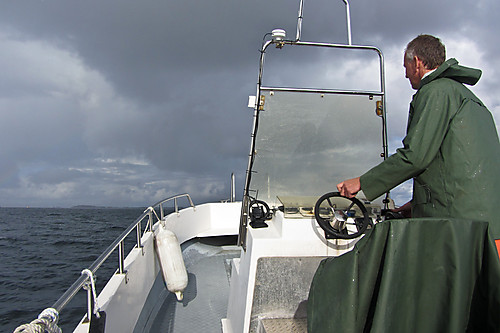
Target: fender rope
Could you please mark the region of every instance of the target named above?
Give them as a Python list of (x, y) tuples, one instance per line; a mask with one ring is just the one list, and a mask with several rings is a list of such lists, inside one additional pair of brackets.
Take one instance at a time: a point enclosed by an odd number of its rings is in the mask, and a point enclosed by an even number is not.
[(95, 283), (94, 277), (92, 271), (88, 269), (84, 269), (81, 273), (82, 275), (85, 274), (89, 277), (90, 282), (90, 286), (92, 295), (93, 303), (93, 313), (97, 316), (95, 317), (100, 318), (99, 311), (98, 313), (99, 308), (98, 305), (96, 292)]

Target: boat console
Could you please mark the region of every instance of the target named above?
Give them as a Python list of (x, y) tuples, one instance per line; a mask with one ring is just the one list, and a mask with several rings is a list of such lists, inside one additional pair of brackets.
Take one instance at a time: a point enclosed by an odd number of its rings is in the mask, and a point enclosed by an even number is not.
[[(388, 201), (368, 202), (361, 192), (356, 198), (347, 199), (332, 191), (339, 181), (361, 175), (387, 156), (387, 140), (385, 110), (384, 65), (382, 52), (375, 47), (353, 45), (348, 26), (348, 44), (305, 42), (301, 40), (302, 5), (301, 1), (297, 26), (297, 36), (293, 39), (287, 38), (284, 30), (276, 29), (262, 45), (256, 96), (251, 96), (249, 106), (254, 109), (254, 120), (240, 221), (238, 244), (243, 248), (240, 258), (233, 258), (227, 318), (223, 319), (223, 332), (273, 332), (274, 322), (289, 327), (302, 327), (297, 330), (304, 333), (305, 311), (310, 283), (320, 261), (327, 257), (335, 257), (350, 251), (363, 236), (364, 232), (383, 219), (382, 212)], [(354, 64), (366, 68), (366, 74), (358, 80), (344, 76), (340, 69)], [(313, 62), (318, 57), (329, 57), (332, 66), (311, 74), (309, 61)], [(285, 68), (283, 58), (301, 59), (303, 61)], [(298, 71), (305, 68), (308, 72), (289, 75), (289, 68)], [(314, 84), (306, 78), (315, 78)]]

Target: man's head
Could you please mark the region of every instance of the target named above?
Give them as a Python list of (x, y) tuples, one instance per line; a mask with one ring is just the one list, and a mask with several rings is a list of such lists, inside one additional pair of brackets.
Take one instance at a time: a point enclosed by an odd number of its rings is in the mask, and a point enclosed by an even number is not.
[(441, 43), (440, 39), (430, 35), (419, 35), (407, 45), (404, 58), (404, 66), (406, 70), (405, 75), (409, 80), (413, 89), (418, 89), (420, 85), (420, 82), (425, 73), (430, 71), (438, 67), (445, 61), (446, 55), (445, 46)]

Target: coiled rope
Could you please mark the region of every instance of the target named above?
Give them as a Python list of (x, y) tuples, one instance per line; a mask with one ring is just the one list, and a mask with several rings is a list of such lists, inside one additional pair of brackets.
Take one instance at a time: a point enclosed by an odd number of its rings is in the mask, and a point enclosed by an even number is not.
[(14, 333), (62, 333), (62, 331), (57, 325), (59, 317), (58, 311), (52, 308), (47, 308), (41, 312), (38, 318), (29, 323), (20, 326), (15, 329)]

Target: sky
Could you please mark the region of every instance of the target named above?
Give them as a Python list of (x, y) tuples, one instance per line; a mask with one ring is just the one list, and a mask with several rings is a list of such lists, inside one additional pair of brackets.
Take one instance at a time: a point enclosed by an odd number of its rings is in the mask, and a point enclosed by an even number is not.
[[(284, 28), (292, 39), (296, 31), (298, 0), (212, 0), (204, 1), (142, 0), (69, 1), (65, 0), (2, 0), (0, 6), (0, 207), (70, 207), (76, 205), (123, 206), (147, 206), (166, 197), (180, 193), (190, 193), (196, 203), (229, 198), (231, 173), (235, 173), (237, 197), (241, 197), (248, 155), (253, 114), (247, 106), (248, 96), (255, 95), (260, 44), (264, 35), (276, 28)], [(405, 133), (408, 105), (414, 92), (404, 77), (402, 59), (405, 45), (418, 34), (427, 33), (439, 36), (447, 48), (447, 57), (454, 57), (463, 65), (483, 69), (483, 77), (472, 89), (493, 113), (498, 127), (500, 120), (500, 63), (499, 22), (500, 2), (495, 0), (448, 0), (396, 1), (350, 0), (353, 44), (377, 46), (384, 52), (390, 152), (400, 146)], [(346, 43), (345, 7), (342, 1), (305, 0), (302, 40)], [(394, 192), (397, 204), (403, 204), (412, 185), (407, 183)], [(346, 78), (360, 70), (360, 64), (354, 62), (341, 69)], [(327, 58), (310, 66), (329, 66)]]

